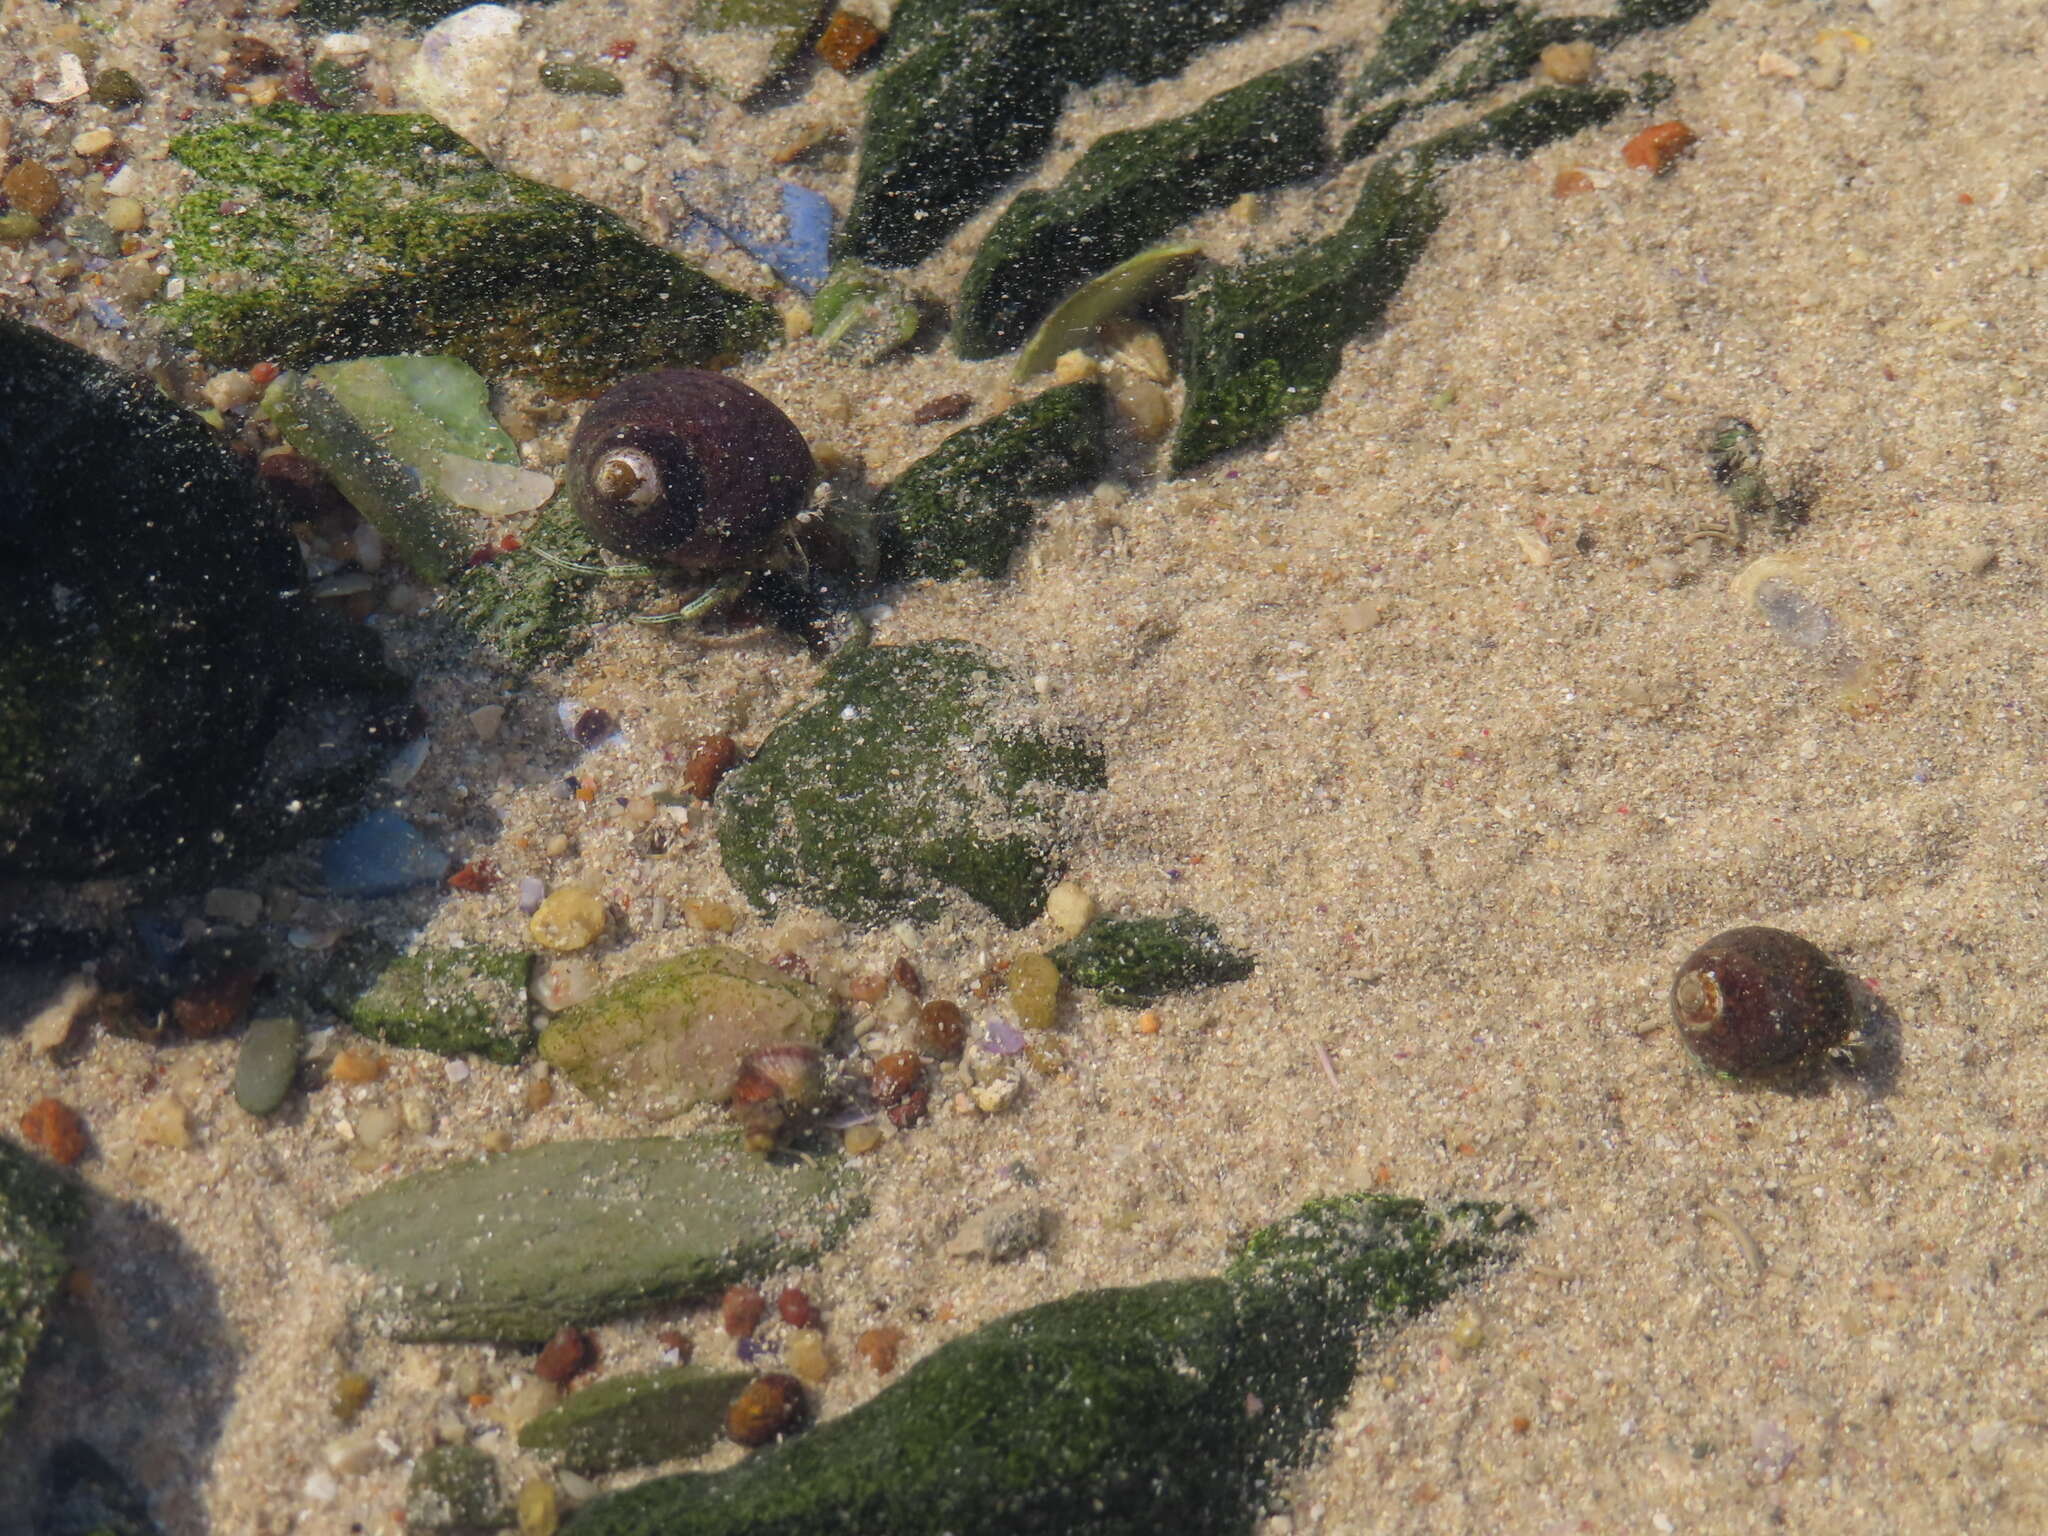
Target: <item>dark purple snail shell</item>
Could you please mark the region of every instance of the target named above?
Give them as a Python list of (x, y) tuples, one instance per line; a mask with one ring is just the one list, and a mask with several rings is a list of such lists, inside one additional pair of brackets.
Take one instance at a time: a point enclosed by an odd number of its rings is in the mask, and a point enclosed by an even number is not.
[(592, 537), (605, 547), (628, 557), (702, 570), (726, 570), (748, 566), (806, 504), (816, 474), (812, 456), (800, 431), (767, 397), (737, 380), (714, 372), (674, 369), (629, 375), (591, 405), (576, 430), (567, 461), (571, 500)]
[(1847, 1038), (1857, 1013), (1848, 978), (1826, 953), (1806, 939), (1778, 929), (1756, 926), (1726, 930), (1701, 945), (1677, 970), (1670, 999), (1681, 1039), (1703, 1064), (1729, 1076), (1751, 1078), (1781, 1073), (1806, 1065)]

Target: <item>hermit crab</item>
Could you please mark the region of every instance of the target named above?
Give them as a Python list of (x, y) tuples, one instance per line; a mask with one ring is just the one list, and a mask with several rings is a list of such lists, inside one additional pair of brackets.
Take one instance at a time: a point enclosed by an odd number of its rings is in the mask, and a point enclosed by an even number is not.
[(588, 408), (572, 439), (567, 462), (568, 495), (587, 532), (603, 548), (640, 564), (601, 567), (604, 575), (677, 575), (709, 578), (710, 585), (663, 620), (697, 621), (743, 597), (768, 617), (815, 636), (829, 611), (842, 604), (850, 580), (874, 573), (857, 513), (827, 516), (810, 506), (819, 473), (799, 428), (764, 394), (725, 374), (689, 369), (664, 369), (627, 376)]

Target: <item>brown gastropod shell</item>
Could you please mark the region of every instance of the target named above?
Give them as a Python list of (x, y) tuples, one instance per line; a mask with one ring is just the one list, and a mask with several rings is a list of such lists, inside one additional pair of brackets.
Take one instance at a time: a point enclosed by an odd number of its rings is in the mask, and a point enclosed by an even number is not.
[(770, 399), (738, 380), (705, 370), (667, 369), (627, 376), (590, 406), (574, 433), (568, 458), (567, 483), (572, 503), (594, 540), (625, 556), (695, 570), (733, 570), (751, 567), (806, 505), (817, 471), (800, 431)]
[(1705, 942), (1678, 969), (1671, 992), (1672, 1009), (1682, 1041), (1704, 1065), (1732, 1077), (1751, 1078), (1780, 1074), (1808, 1064), (1847, 1039), (1857, 1016), (1849, 978), (1822, 949), (1798, 935), (1770, 927), (1752, 926), (1724, 931)]

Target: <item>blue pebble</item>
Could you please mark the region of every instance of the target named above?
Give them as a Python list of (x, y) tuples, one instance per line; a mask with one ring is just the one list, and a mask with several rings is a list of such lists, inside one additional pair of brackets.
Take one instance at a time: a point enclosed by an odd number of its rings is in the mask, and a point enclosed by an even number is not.
[(677, 173), (673, 183), (693, 212), (684, 235), (711, 250), (729, 241), (763, 264), (794, 289), (806, 295), (815, 293), (828, 277), (834, 216), (830, 200), (812, 189), (787, 181), (748, 182), (710, 168), (693, 168)]
[(321, 857), (322, 875), (332, 893), (347, 897), (382, 897), (438, 882), (450, 868), (450, 856), (425, 838), (407, 819), (392, 810), (372, 810), (327, 845)]

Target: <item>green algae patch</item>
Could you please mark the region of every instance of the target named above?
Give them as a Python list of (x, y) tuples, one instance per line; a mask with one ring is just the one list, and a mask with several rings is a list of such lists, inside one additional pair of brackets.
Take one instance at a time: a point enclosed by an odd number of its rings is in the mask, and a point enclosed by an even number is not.
[(501, 1528), (508, 1512), (495, 1459), (481, 1449), (465, 1444), (438, 1445), (420, 1454), (408, 1479), (405, 1504), (405, 1524), (408, 1531), (433, 1533), (437, 1536), (458, 1536)]
[(576, 512), (568, 494), (562, 491), (545, 504), (517, 550), (494, 549), (489, 559), (457, 574), (442, 613), (512, 668), (526, 670), (573, 655), (587, 640), (601, 553)]
[(873, 509), (882, 531), (884, 578), (919, 575), (947, 579), (971, 573), (1000, 578), (1037, 518), (1030, 496), (1060, 492), (1099, 479), (1107, 463), (1107, 399), (1101, 385), (1091, 381), (1053, 388), (948, 438), (886, 488)]
[(1174, 73), (1204, 48), (1255, 27), (1279, 8), (1280, 0), (910, 0), (896, 9), (878, 75), (870, 89), (853, 202), (839, 240), (845, 252), (882, 266), (910, 266), (932, 253), (1006, 182), (1045, 153), (1068, 87), (1093, 84), (1118, 73), (1142, 84)]
[(1054, 189), (1021, 192), (984, 238), (961, 285), (953, 337), (960, 356), (971, 359), (988, 358), (1023, 345), (1039, 322), (1072, 290), (1136, 254), (1197, 214), (1238, 197), (1309, 176), (1328, 163), (1323, 114), (1336, 86), (1337, 57), (1323, 53), (1274, 70), (1215, 97), (1193, 112), (1163, 123), (1108, 135), (1097, 141)]
[(1281, 1471), (1304, 1461), (1352, 1387), (1361, 1346), (1373, 1333), (1429, 1308), (1511, 1256), (1527, 1218), (1488, 1204), (1435, 1207), (1392, 1196), (1351, 1196), (1312, 1202), (1289, 1220), (1259, 1232), (1222, 1276), (1089, 1291), (1006, 1316), (936, 1350), (866, 1404), (722, 1472), (664, 1477), (594, 1501), (568, 1522), (569, 1536), (812, 1536), (819, 1531), (888, 1531), (894, 1536), (1001, 1530), (1008, 1536), (1151, 1536), (1158, 1531), (1251, 1532)]
[(699, 1300), (736, 1281), (807, 1262), (834, 1245), (864, 1209), (855, 1175), (839, 1159), (769, 1162), (747, 1152), (735, 1136), (703, 1134), (685, 1137), (555, 1142), (410, 1175), (342, 1207), (330, 1222), (343, 1256), (371, 1271), (377, 1283), (366, 1304), (367, 1319), (379, 1330), (406, 1341), (467, 1340), (541, 1344), (566, 1324), (593, 1324), (653, 1304)]
[(451, 1055), (474, 1053), (501, 1064), (514, 1065), (530, 1055), (534, 1040), (527, 986), (531, 954), (478, 946), (427, 947), (389, 961), (373, 983), (348, 1009), (349, 1022), (357, 1032), (393, 1045)]
[(69, 1178), (10, 1140), (0, 1137), (0, 1431), (11, 1416), (29, 1362), (43, 1333), (69, 1263), (64, 1246), (67, 1234), (81, 1223), (85, 1211), (79, 1187)]
[(1050, 958), (1070, 983), (1097, 991), (1104, 1001), (1120, 1006), (1141, 1006), (1173, 992), (1203, 988), (1246, 979), (1255, 971), (1255, 957), (1226, 945), (1212, 920), (1184, 910), (1168, 917), (1098, 919), (1084, 934), (1050, 951)]
[(930, 922), (938, 916), (947, 890), (967, 895), (1014, 928), (1034, 919), (1061, 867), (1061, 821), (1071, 792), (1101, 788), (1106, 776), (1101, 750), (1073, 731), (1043, 725), (1016, 680), (982, 651), (957, 642), (859, 648), (836, 657), (820, 681), (816, 698), (779, 721), (750, 762), (727, 777), (719, 789), (719, 837), (725, 871), (760, 911), (788, 899), (817, 906), (850, 923), (875, 924), (901, 917)]
[(750, 1371), (712, 1371), (695, 1365), (617, 1375), (584, 1387), (560, 1406), (534, 1418), (518, 1432), (519, 1447), (553, 1458), (571, 1471), (590, 1476), (702, 1453), (722, 1438), (731, 1401), (755, 1378)]
[(171, 152), (201, 178), (174, 211), (172, 242), (188, 291), (159, 310), (166, 323), (214, 363), (244, 367), (263, 359), (299, 368), (321, 360), (404, 351), (450, 353), (487, 375), (530, 373), (560, 391), (596, 391), (625, 371), (705, 363), (762, 345), (779, 331), (772, 309), (722, 285), (645, 240), (617, 216), (571, 193), (499, 171), (468, 142), (426, 115), (323, 112), (281, 104), (173, 139)]
[(649, 1118), (669, 1116), (727, 1093), (741, 1057), (751, 1048), (788, 1043), (819, 1045), (832, 1028), (838, 1010), (829, 993), (728, 947), (706, 946), (635, 971), (594, 996), (557, 1014), (540, 1036), (540, 1054), (588, 1096), (618, 1111)]

